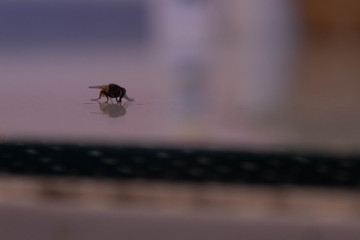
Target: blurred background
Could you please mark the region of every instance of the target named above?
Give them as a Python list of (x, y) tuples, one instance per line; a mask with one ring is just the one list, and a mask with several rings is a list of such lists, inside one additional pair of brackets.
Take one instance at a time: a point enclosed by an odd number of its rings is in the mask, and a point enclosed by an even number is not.
[[(308, 150), (332, 154), (357, 154), (360, 143), (359, 79), (360, 73), (360, 3), (355, 0), (166, 0), (64, 0), (29, 0), (1, 0), (0, 5), (0, 143), (23, 140), (42, 142), (89, 143), (93, 144), (204, 148), (274, 150), (285, 149)], [(249, 239), (265, 239), (254, 230), (261, 225), (265, 233), (272, 232), (277, 239), (287, 239), (291, 231), (300, 239), (336, 239), (340, 236), (351, 238), (360, 234), (354, 222), (359, 216), (358, 196), (354, 192), (321, 190), (324, 195), (309, 191), (287, 190), (279, 192), (273, 189), (205, 187), (204, 202), (212, 202), (205, 209), (200, 207), (201, 214), (210, 214), (209, 218), (191, 213), (173, 216), (170, 209), (197, 209), (202, 204), (168, 203), (171, 187), (164, 187), (164, 192), (146, 197), (152, 201), (152, 205), (139, 200), (144, 196), (134, 194), (135, 189), (146, 190), (144, 186), (126, 185), (132, 199), (147, 211), (124, 212), (118, 216), (111, 211), (119, 206), (100, 199), (114, 199), (102, 189), (108, 184), (94, 182), (90, 191), (82, 182), (75, 185), (74, 192), (93, 191), (97, 193), (75, 200), (86, 206), (86, 201), (92, 202), (90, 214), (86, 209), (72, 212), (74, 198), (66, 204), (67, 210), (39, 209), (38, 201), (45, 200), (37, 194), (45, 180), (17, 180), (4, 176), (0, 186), (0, 190), (4, 195), (0, 209), (3, 213), (0, 222), (5, 223), (13, 215), (13, 224), (6, 224), (7, 229), (0, 229), (3, 239), (22, 239), (21, 233), (14, 238), (16, 224), (23, 218), (23, 223), (57, 217), (44, 231), (37, 225), (32, 226), (39, 231), (35, 239), (74, 239), (82, 234), (82, 219), (89, 214), (95, 219), (104, 218), (109, 231), (116, 228), (115, 220), (128, 224), (127, 219), (145, 221), (154, 217), (153, 212), (146, 212), (158, 202), (157, 209), (166, 215), (156, 216), (156, 229), (170, 218), (176, 229), (159, 235), (146, 227), (149, 236), (164, 238), (179, 233), (199, 230), (199, 235), (191, 235), (194, 239), (200, 237), (211, 239), (229, 233)], [(87, 86), (115, 83), (127, 88), (127, 94), (136, 100), (132, 102), (124, 100), (122, 104), (97, 102), (89, 100), (98, 97), (99, 92)], [(255, 202), (251, 211), (238, 210), (231, 216), (219, 206), (232, 200), (218, 200), (222, 195), (245, 198), (228, 205), (235, 208), (261, 198), (267, 203)], [(304, 224), (310, 218), (300, 214), (304, 208), (317, 213), (316, 225)], [(197, 196), (198, 187), (186, 186), (181, 196)], [(71, 186), (57, 181), (51, 187), (62, 193)], [(72, 230), (65, 222), (74, 215), (78, 217), (74, 224), (81, 230)], [(24, 210), (6, 205), (26, 198)], [(110, 205), (111, 214), (101, 213), (99, 218), (95, 209)], [(207, 233), (209, 226), (219, 227), (219, 235)], [(189, 218), (201, 228), (178, 224), (188, 222)], [(304, 198), (299, 202), (293, 202), (294, 196)], [(283, 215), (287, 216), (278, 222), (272, 221)], [(290, 219), (296, 219), (287, 225), (286, 231), (283, 226)], [(125, 200), (121, 200), (121, 206), (127, 210)], [(136, 230), (126, 232), (135, 237)], [(115, 182), (113, 188), (124, 188)], [(254, 211), (264, 206), (265, 211)], [(62, 199), (69, 195), (59, 195)], [(86, 239), (96, 239), (86, 235)]]
[[(2, 1), (0, 5), (0, 46), (1, 94), (0, 139), (15, 139), (77, 141), (96, 141), (102, 143), (145, 143), (232, 147), (286, 147), (319, 149), (329, 151), (356, 151), (359, 143), (358, 124), (358, 89), (359, 28), (358, 5), (356, 1), (316, 1), (276, 0), (268, 3), (264, 1), (218, 1), (214, 0), (134, 1), (24, 1)], [(136, 101), (107, 107), (105, 111), (100, 103), (89, 101), (98, 96), (97, 90), (87, 88), (91, 85), (104, 85), (112, 82), (123, 86)]]

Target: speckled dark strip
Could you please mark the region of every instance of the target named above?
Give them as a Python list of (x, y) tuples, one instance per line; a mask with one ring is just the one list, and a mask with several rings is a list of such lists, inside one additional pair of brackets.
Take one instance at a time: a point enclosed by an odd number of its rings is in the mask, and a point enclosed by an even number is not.
[(315, 154), (281, 153), (262, 152), (230, 151), (191, 150), (179, 149), (131, 147), (87, 146), (56, 144), (5, 143), (0, 145), (0, 174), (43, 176), (67, 176), (129, 180), (134, 179), (165, 181), (200, 182), (242, 183), (249, 184), (318, 186), (337, 187), (360, 187), (360, 156), (336, 156)]

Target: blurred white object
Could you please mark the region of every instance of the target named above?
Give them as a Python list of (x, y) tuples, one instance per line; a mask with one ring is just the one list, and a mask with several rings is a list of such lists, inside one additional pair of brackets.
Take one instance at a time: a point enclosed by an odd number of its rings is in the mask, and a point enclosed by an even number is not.
[(240, 71), (238, 103), (248, 111), (255, 113), (269, 113), (279, 108), (284, 107), (288, 99), (294, 79), (293, 78), (295, 59), (297, 47), (298, 29), (298, 21), (296, 11), (296, 6), (297, 2), (293, 0), (276, 0), (272, 1), (262, 0), (242, 0), (237, 4), (239, 13), (239, 24), (240, 32), (239, 47), (240, 61), (238, 65)]

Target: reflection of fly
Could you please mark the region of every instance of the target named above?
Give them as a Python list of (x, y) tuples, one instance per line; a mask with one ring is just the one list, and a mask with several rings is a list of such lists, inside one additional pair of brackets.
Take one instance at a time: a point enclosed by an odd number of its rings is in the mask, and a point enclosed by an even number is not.
[(99, 105), (101, 112), (93, 112), (91, 113), (98, 114), (105, 114), (110, 117), (113, 118), (121, 117), (125, 115), (126, 114), (126, 110), (128, 106), (129, 102), (124, 103), (115, 103), (117, 104), (111, 103), (99, 102)]
[(121, 102), (122, 98), (124, 98), (130, 101), (133, 101), (133, 99), (129, 98), (126, 93), (126, 89), (115, 84), (110, 83), (112, 84), (107, 85), (97, 86), (91, 86), (88, 88), (94, 88), (101, 89), (99, 96), (97, 99), (92, 99), (93, 101), (98, 100), (103, 96), (107, 98), (106, 104), (108, 102), (109, 98), (115, 98), (117, 102)]

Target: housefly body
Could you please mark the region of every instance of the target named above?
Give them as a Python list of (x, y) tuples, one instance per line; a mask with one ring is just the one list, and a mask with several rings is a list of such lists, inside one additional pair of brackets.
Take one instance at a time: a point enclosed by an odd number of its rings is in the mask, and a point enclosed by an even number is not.
[(122, 100), (122, 98), (124, 98), (130, 101), (133, 101), (133, 99), (129, 98), (126, 93), (126, 89), (116, 84), (111, 83), (111, 84), (99, 86), (91, 86), (88, 88), (92, 88), (101, 89), (99, 95), (100, 96), (96, 99), (91, 99), (95, 101), (100, 99), (102, 97), (107, 97), (106, 104), (110, 98), (115, 98), (117, 102), (121, 102)]

